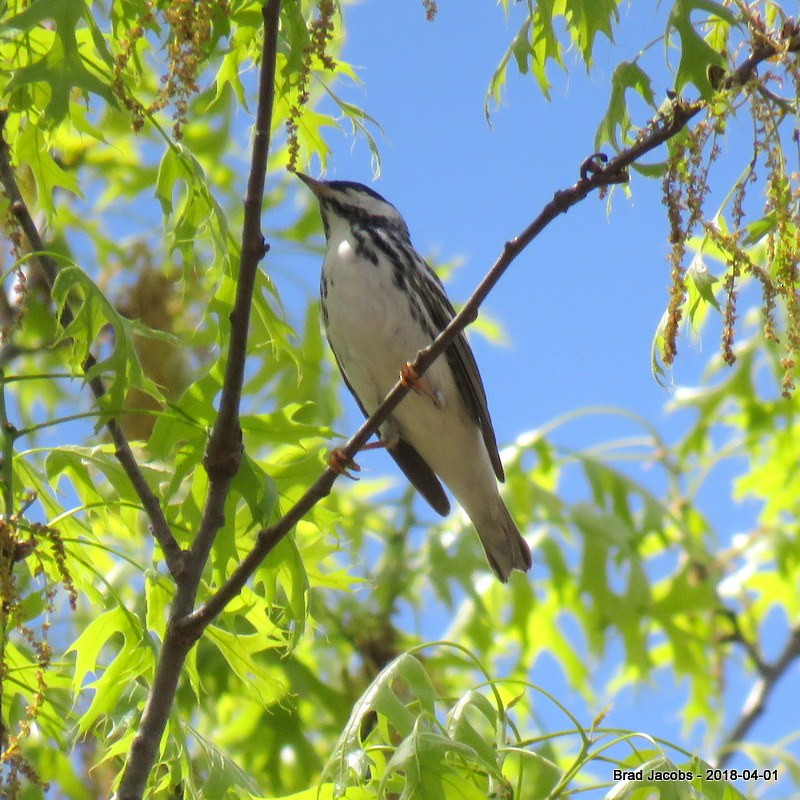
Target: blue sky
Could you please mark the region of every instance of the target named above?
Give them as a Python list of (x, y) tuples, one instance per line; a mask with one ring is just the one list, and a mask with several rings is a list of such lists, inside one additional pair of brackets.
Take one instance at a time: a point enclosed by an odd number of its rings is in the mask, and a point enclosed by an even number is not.
[[(447, 283), (453, 301), (463, 302), (498, 255), (505, 240), (520, 232), (557, 190), (576, 181), (580, 163), (594, 150), (594, 132), (608, 102), (610, 74), (620, 60), (633, 58), (641, 47), (664, 31), (664, 20), (654, 4), (638, 4), (635, 11), (623, 3), (623, 22), (614, 45), (598, 39), (595, 68), (589, 77), (573, 53), (568, 55), (568, 74), (551, 67), (552, 101), (546, 102), (530, 76), (519, 76), (511, 69), (502, 107), (493, 109), (491, 128), (483, 115), (487, 83), (518, 25), (492, 3), (479, 0), (441, 0), (436, 22), (426, 22), (421, 2), (373, 1), (344, 6), (347, 41), (343, 57), (356, 67), (363, 83), (337, 86), (342, 98), (360, 105), (381, 124), (382, 175), (374, 183), (368, 146), (335, 133), (328, 138), (334, 151), (324, 177), (368, 182), (402, 211), (417, 249), (443, 263), (458, 257), (464, 262)], [(664, 409), (673, 396), (655, 381), (649, 369), (651, 339), (668, 299), (667, 223), (658, 183), (633, 175), (630, 197), (617, 190), (609, 214), (606, 202), (592, 196), (557, 221), (515, 262), (483, 308), (504, 326), (509, 346), (496, 347), (475, 336), (472, 341), (484, 378), (499, 442), (505, 443), (566, 413), (590, 406), (620, 406), (642, 415), (659, 428), (668, 441), (676, 439), (689, 421), (686, 412), (671, 415)], [(647, 730), (677, 741), (685, 741), (681, 721), (675, 714), (684, 692), (666, 675), (654, 686), (617, 697), (608, 724)], [(749, 524), (756, 509), (732, 505), (729, 482), (735, 473), (728, 467), (718, 472), (700, 497), (723, 541)], [(558, 430), (553, 437), (563, 446), (581, 448), (638, 431), (613, 417), (594, 416)], [(719, 325), (711, 323), (700, 341), (684, 335), (673, 379), (676, 386), (694, 384), (717, 346)], [(756, 726), (754, 735), (770, 742), (793, 729), (793, 722), (781, 713), (796, 667), (772, 701), (767, 721)], [(531, 677), (579, 710), (580, 702), (551, 664), (541, 663)], [(673, 80), (663, 68), (663, 47), (655, 47), (648, 64), (659, 71), (652, 87), (660, 99)], [(750, 687), (733, 676), (729, 688), (732, 712), (737, 711)], [(373, 474), (391, 463), (372, 453), (359, 461)], [(307, 276), (308, 293), (316, 292), (318, 264)], [(444, 617), (429, 621), (432, 636), (449, 621)], [(352, 404), (348, 415), (352, 430), (361, 418)], [(690, 739), (702, 757), (701, 730)], [(726, 144), (733, 156), (739, 147), (734, 134)], [(608, 679), (608, 668), (603, 666), (597, 680)]]

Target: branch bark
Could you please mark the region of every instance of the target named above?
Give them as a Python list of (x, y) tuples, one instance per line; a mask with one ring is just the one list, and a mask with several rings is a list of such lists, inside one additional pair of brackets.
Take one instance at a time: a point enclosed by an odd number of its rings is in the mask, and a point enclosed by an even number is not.
[[(655, 129), (648, 137), (604, 164), (593, 158), (584, 164), (582, 177), (572, 187), (558, 192), (531, 224), (519, 235), (506, 243), (500, 256), (460, 311), (428, 347), (418, 353), (412, 364), (417, 374), (422, 375), (463, 329), (477, 318), (479, 307), (510, 265), (547, 225), (595, 190), (627, 180), (627, 166), (677, 133), (703, 106), (686, 106), (676, 100), (674, 116)], [(226, 581), (202, 607), (181, 621), (181, 627), (196, 634), (208, 625), (241, 590), (263, 560), (288, 532), (320, 500), (329, 494), (338, 474), (328, 468), (276, 524), (260, 531), (255, 545)], [(353, 458), (398, 405), (409, 390), (399, 378), (396, 384), (381, 404), (341, 449), (345, 456)]]
[(725, 737), (717, 762), (720, 767), (725, 766), (736, 753), (736, 745), (743, 741), (764, 711), (770, 696), (781, 678), (785, 675), (791, 665), (800, 658), (800, 624), (791, 631), (788, 641), (779, 656), (772, 662), (764, 662), (759, 659), (756, 663), (759, 677), (753, 686), (741, 710), (739, 717), (734, 725)]
[(235, 301), (230, 317), (231, 333), (229, 349), (218, 414), (210, 438), (204, 460), (204, 466), (209, 476), (210, 484), (201, 525), (192, 547), (191, 558), (193, 567), (202, 571), (217, 533), (224, 522), (224, 504), (229, 492), (230, 483), (240, 467), (243, 449), (239, 414), (247, 350), (247, 342), (253, 293), (259, 264), (269, 250), (261, 230), (261, 216), (272, 122), (280, 3), (272, 1), (263, 6), (264, 34), (258, 101), (254, 130), (250, 171), (245, 198), (240, 262)]
[(242, 454), (242, 438), (239, 416), (252, 299), (258, 266), (267, 249), (261, 229), (261, 213), (272, 120), (281, 0), (269, 0), (262, 7), (264, 34), (261, 56), (258, 99), (249, 177), (244, 206), (244, 218), (237, 290), (231, 317), (231, 337), (219, 411), (207, 448), (204, 465), (209, 476), (209, 487), (201, 523), (182, 572), (176, 577), (177, 591), (171, 609), (165, 637), (140, 723), (129, 753), (115, 798), (119, 800), (140, 800), (143, 796), (174, 701), (185, 659), (204, 628), (187, 629), (181, 622), (193, 609), (203, 572), (216, 534), (224, 523), (224, 506), (232, 480), (239, 468)]

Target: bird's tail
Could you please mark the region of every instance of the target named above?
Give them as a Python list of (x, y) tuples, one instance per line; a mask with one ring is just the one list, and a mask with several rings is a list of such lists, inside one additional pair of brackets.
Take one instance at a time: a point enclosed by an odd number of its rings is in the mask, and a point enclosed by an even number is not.
[(494, 572), (501, 581), (508, 582), (512, 569), (517, 569), (524, 572), (532, 567), (532, 556), (529, 546), (520, 533), (507, 508), (498, 494), (496, 501), (490, 513), (485, 515), (476, 526), (486, 557)]

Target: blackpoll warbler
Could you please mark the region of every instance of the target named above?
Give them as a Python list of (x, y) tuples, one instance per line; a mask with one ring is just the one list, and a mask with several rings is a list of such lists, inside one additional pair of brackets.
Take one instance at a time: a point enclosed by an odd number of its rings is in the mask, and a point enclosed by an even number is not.
[(421, 378), (408, 374), (407, 365), (447, 325), (455, 313), (439, 279), (412, 246), (405, 221), (395, 207), (370, 188), (354, 182), (317, 180), (297, 173), (318, 199), (327, 243), (320, 284), (322, 315), (326, 334), (345, 382), (366, 416), (373, 413), (403, 372), (416, 391), (407, 395), (380, 429), (379, 438), (409, 480), (440, 515), (449, 513), (450, 504), (439, 479), (447, 485), (475, 525), (488, 561), (498, 578), (507, 582), (512, 569), (528, 570), (532, 563), (530, 550), (501, 499), (496, 481), (505, 479), (482, 382), (472, 351), (463, 332)]

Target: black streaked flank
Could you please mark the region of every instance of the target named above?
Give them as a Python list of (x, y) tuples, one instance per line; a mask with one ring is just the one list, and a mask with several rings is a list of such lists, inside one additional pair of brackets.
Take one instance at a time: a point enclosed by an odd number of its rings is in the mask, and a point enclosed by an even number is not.
[(371, 262), (374, 266), (378, 266), (378, 256), (374, 249), (370, 248), (368, 243), (371, 243), (372, 238), (370, 232), (353, 226), (352, 233), (355, 243), (355, 250), (357, 255), (366, 259)]
[(321, 311), (324, 325), (327, 327), (329, 319), (326, 303), (328, 295), (328, 281), (324, 270), (321, 270), (320, 283)]

